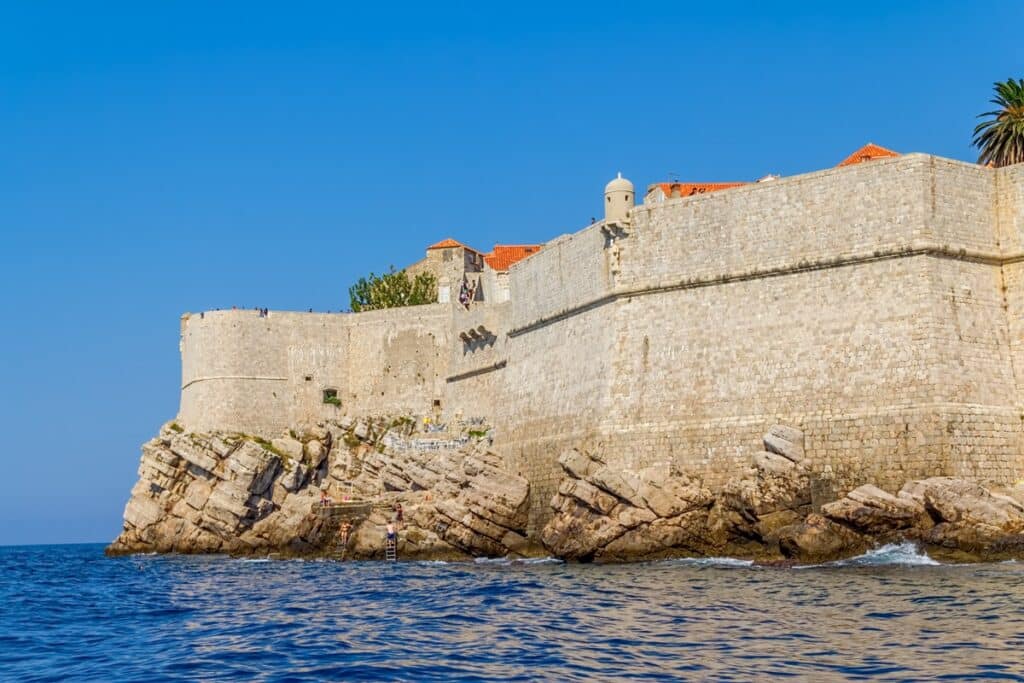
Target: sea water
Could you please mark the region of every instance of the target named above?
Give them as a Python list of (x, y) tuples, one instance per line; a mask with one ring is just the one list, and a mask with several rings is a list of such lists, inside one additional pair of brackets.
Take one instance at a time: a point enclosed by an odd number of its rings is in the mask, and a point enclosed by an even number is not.
[(564, 564), (555, 560), (373, 563), (140, 555), (114, 559), (103, 557), (101, 545), (0, 547), (0, 679), (24, 681), (146, 681), (555, 680), (981, 680), (1024, 680), (1024, 564), (941, 565), (906, 544), (883, 547), (853, 560), (805, 568), (766, 568), (735, 560), (706, 558), (617, 565)]

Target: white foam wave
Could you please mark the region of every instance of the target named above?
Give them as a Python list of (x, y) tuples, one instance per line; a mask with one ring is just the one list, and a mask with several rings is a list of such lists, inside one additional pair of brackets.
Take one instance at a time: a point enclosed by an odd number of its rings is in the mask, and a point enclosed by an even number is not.
[(706, 567), (744, 568), (753, 566), (753, 560), (748, 560), (726, 557), (694, 557), (692, 558), (679, 558), (670, 560), (666, 560), (667, 563)]
[(541, 558), (528, 558), (517, 560), (515, 561), (524, 564), (536, 565), (545, 564), (564, 564), (564, 560), (553, 557), (545, 557)]
[(242, 558), (238, 561), (245, 563), (266, 563), (271, 562), (271, 558)]
[(936, 566), (941, 564), (922, 551), (913, 542), (905, 541), (904, 542), (887, 544), (868, 551), (862, 555), (847, 559), (829, 563), (824, 566), (886, 566), (890, 565), (909, 566)]
[(555, 557), (533, 558), (489, 558), (479, 557), (474, 559), (474, 563), (478, 564), (495, 565), (508, 565), (517, 564), (528, 565), (551, 564), (560, 564), (564, 561)]

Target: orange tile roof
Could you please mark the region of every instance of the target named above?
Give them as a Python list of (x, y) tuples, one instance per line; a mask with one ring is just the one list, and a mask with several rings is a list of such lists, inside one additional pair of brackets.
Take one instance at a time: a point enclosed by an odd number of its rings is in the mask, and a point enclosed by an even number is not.
[(443, 240), (427, 247), (427, 251), (438, 249), (453, 248), (462, 248), (478, 254), (483, 252), (480, 252), (451, 238), (447, 238)]
[[(661, 188), (666, 198), (673, 198), (674, 196), (685, 197), (732, 188), (748, 184), (743, 182), (707, 183), (691, 183), (670, 182), (666, 183), (659, 183), (651, 187), (648, 191), (652, 190), (655, 186)], [(678, 195), (672, 194), (678, 189)]]
[(900, 156), (897, 152), (887, 149), (869, 142), (837, 165), (837, 167), (843, 167), (881, 158), (892, 158)]
[(508, 270), (511, 265), (535, 253), (541, 249), (541, 245), (495, 245), (493, 249), (490, 253), (484, 255), (484, 260), (493, 270), (501, 272)]

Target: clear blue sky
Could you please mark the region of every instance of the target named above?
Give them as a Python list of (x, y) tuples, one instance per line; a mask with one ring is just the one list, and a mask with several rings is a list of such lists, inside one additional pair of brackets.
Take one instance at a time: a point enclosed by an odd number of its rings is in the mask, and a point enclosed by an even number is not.
[(582, 227), (601, 211), (602, 186), (619, 169), (641, 187), (674, 174), (687, 181), (751, 180), (767, 173), (793, 174), (831, 166), (868, 140), (896, 149), (974, 160), (969, 141), (975, 115), (986, 110), (993, 80), (1024, 76), (1024, 3), (928, 2), (780, 3), (413, 3), (4, 3), (0, 13), (0, 280), (3, 294), (0, 513), (0, 543), (110, 541), (135, 478), (140, 444), (176, 413), (179, 387), (178, 326), (181, 312), (233, 306), (335, 310), (347, 305), (347, 285), (366, 272), (415, 261), (430, 242), (451, 236), (477, 246), (542, 240)]

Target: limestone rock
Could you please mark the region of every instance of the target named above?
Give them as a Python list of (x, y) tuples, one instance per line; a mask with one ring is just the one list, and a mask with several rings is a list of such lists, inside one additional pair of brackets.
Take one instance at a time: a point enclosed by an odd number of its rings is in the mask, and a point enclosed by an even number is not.
[[(395, 504), (403, 505), (404, 521), (398, 530), (400, 558), (457, 558), (545, 553), (580, 561), (614, 561), (686, 555), (735, 555), (773, 561), (784, 556), (803, 562), (828, 560), (860, 552), (871, 543), (908, 538), (954, 557), (981, 558), (1024, 557), (1024, 489), (1004, 495), (964, 480), (944, 476), (908, 482), (896, 497), (871, 485), (860, 486), (836, 501), (832, 493), (820, 501), (822, 514), (811, 514), (811, 475), (803, 456), (803, 435), (789, 427), (775, 426), (765, 437), (766, 450), (752, 455), (752, 464), (714, 493), (693, 476), (676, 471), (668, 460), (636, 471), (617, 466), (614, 459), (576, 449), (563, 451), (558, 460), (565, 475), (551, 501), (552, 515), (536, 536), (529, 536), (530, 482), (508, 471), (508, 463), (477, 441), (458, 449), (416, 450), (392, 418), (360, 421), (362, 440), (335, 421), (306, 429), (298, 439), (284, 437), (269, 445), (252, 437), (218, 433), (190, 434), (168, 426), (142, 447), (138, 481), (125, 508), (124, 527), (109, 552), (201, 552), (310, 554), (359, 558), (382, 558), (385, 527), (395, 519)], [(320, 504), (321, 487), (339, 504), (325, 507)], [(348, 542), (341, 540), (342, 523), (351, 524)], [(370, 443), (372, 433), (394, 436)]]
[(616, 506), (617, 500), (611, 495), (584, 480), (564, 480), (559, 488), (559, 493), (564, 496), (571, 496), (598, 513), (607, 514)]
[(558, 460), (560, 466), (564, 469), (566, 473), (575, 478), (580, 479), (586, 478), (590, 472), (601, 465), (592, 460), (586, 455), (576, 449), (571, 449), (562, 452)]
[(616, 471), (606, 465), (593, 470), (586, 480), (604, 491), (637, 507), (646, 507), (646, 502), (637, 490), (641, 483), (638, 478), (628, 472), (622, 471)]
[(618, 561), (651, 557), (665, 550), (665, 546), (655, 535), (650, 533), (649, 529), (634, 529), (627, 531), (604, 546), (596, 550), (595, 554), (596, 558), (605, 561)]
[(831, 520), (845, 524), (863, 533), (878, 534), (917, 527), (927, 528), (931, 526), (931, 521), (922, 504), (909, 497), (900, 497), (894, 496), (875, 486), (868, 484), (853, 490), (846, 497), (822, 507), (822, 514)]
[(525, 535), (510, 530), (501, 538), (501, 545), (506, 548), (511, 552), (517, 554), (524, 554), (530, 550), (532, 544)]
[(1006, 490), (1005, 494), (1014, 500), (1019, 504), (1024, 505), (1024, 482), (1018, 482), (1013, 486)]
[(291, 470), (286, 470), (280, 481), (283, 488), (290, 492), (294, 492), (298, 490), (305, 484), (308, 473), (308, 470), (305, 465), (297, 461), (292, 461), (291, 466)]
[(260, 495), (265, 492), (276, 475), (280, 460), (276, 455), (267, 451), (253, 442), (245, 440), (232, 454), (226, 462), (226, 469), (233, 473), (235, 483), (253, 493)]
[(157, 522), (163, 517), (164, 507), (155, 499), (145, 495), (133, 495), (125, 506), (124, 517), (125, 522), (136, 528), (145, 528)]
[(195, 510), (201, 511), (205, 505), (212, 492), (213, 488), (208, 481), (201, 479), (194, 479), (188, 486), (184, 495), (184, 502)]
[(759, 470), (773, 474), (781, 475), (785, 476), (790, 474), (795, 466), (794, 461), (776, 453), (768, 451), (762, 451), (754, 454), (753, 459), (754, 466)]
[(321, 440), (313, 439), (304, 444), (304, 449), (306, 461), (311, 469), (317, 470), (327, 456), (327, 450)]
[(978, 484), (960, 479), (948, 477), (937, 477), (908, 483), (901, 491), (909, 497), (922, 503), (927, 511), (937, 520), (948, 523), (992, 527), (1007, 533), (1016, 533), (1024, 531), (1024, 507), (1014, 499), (1006, 496), (994, 494)]
[(303, 445), (300, 441), (289, 436), (272, 439), (271, 445), (276, 449), (284, 454), (288, 458), (297, 461), (302, 461), (303, 457)]
[(922, 540), (928, 544), (949, 550), (954, 550), (975, 555), (982, 555), (994, 545), (1007, 537), (1006, 533), (1000, 528), (984, 524), (960, 522), (940, 522), (922, 535)]
[(207, 472), (212, 473), (217, 469), (218, 459), (213, 451), (208, 450), (196, 439), (189, 434), (177, 434), (171, 439), (170, 448), (171, 452), (197, 467)]
[(657, 516), (665, 518), (675, 516), (697, 508), (709, 507), (713, 501), (712, 493), (692, 479), (680, 477), (665, 479), (659, 487), (648, 481), (641, 482), (639, 493), (649, 509), (653, 511)]
[(756, 522), (753, 527), (757, 537), (767, 544), (778, 544), (778, 532), (785, 527), (803, 522), (804, 514), (796, 510), (781, 510), (774, 512), (768, 513), (757, 518)]
[(607, 545), (625, 533), (627, 529), (606, 515), (585, 507), (574, 507), (572, 514), (563, 514), (552, 519), (541, 532), (541, 542), (559, 557), (577, 560), (591, 560), (599, 549)]
[(793, 468), (789, 473), (781, 474), (771, 471), (759, 470), (757, 476), (732, 480), (726, 484), (718, 498), (719, 502), (733, 508), (750, 517), (757, 517), (782, 510), (791, 510), (809, 506), (811, 498), (809, 477), (801, 468)]
[(864, 551), (868, 546), (866, 539), (855, 532), (820, 515), (810, 513), (804, 522), (785, 527), (778, 531), (779, 547), (784, 556), (803, 562), (822, 562), (855, 555)]
[(352, 433), (357, 439), (364, 440), (368, 440), (370, 433), (369, 426), (365, 422), (359, 421), (355, 426)]
[(667, 462), (654, 465), (641, 469), (638, 476), (641, 481), (658, 488), (662, 487), (673, 475), (673, 471), (671, 465)]
[(800, 464), (805, 460), (804, 447), (804, 436), (803, 432), (795, 428), (782, 425), (773, 425), (762, 439), (765, 450), (782, 456), (795, 463)]

